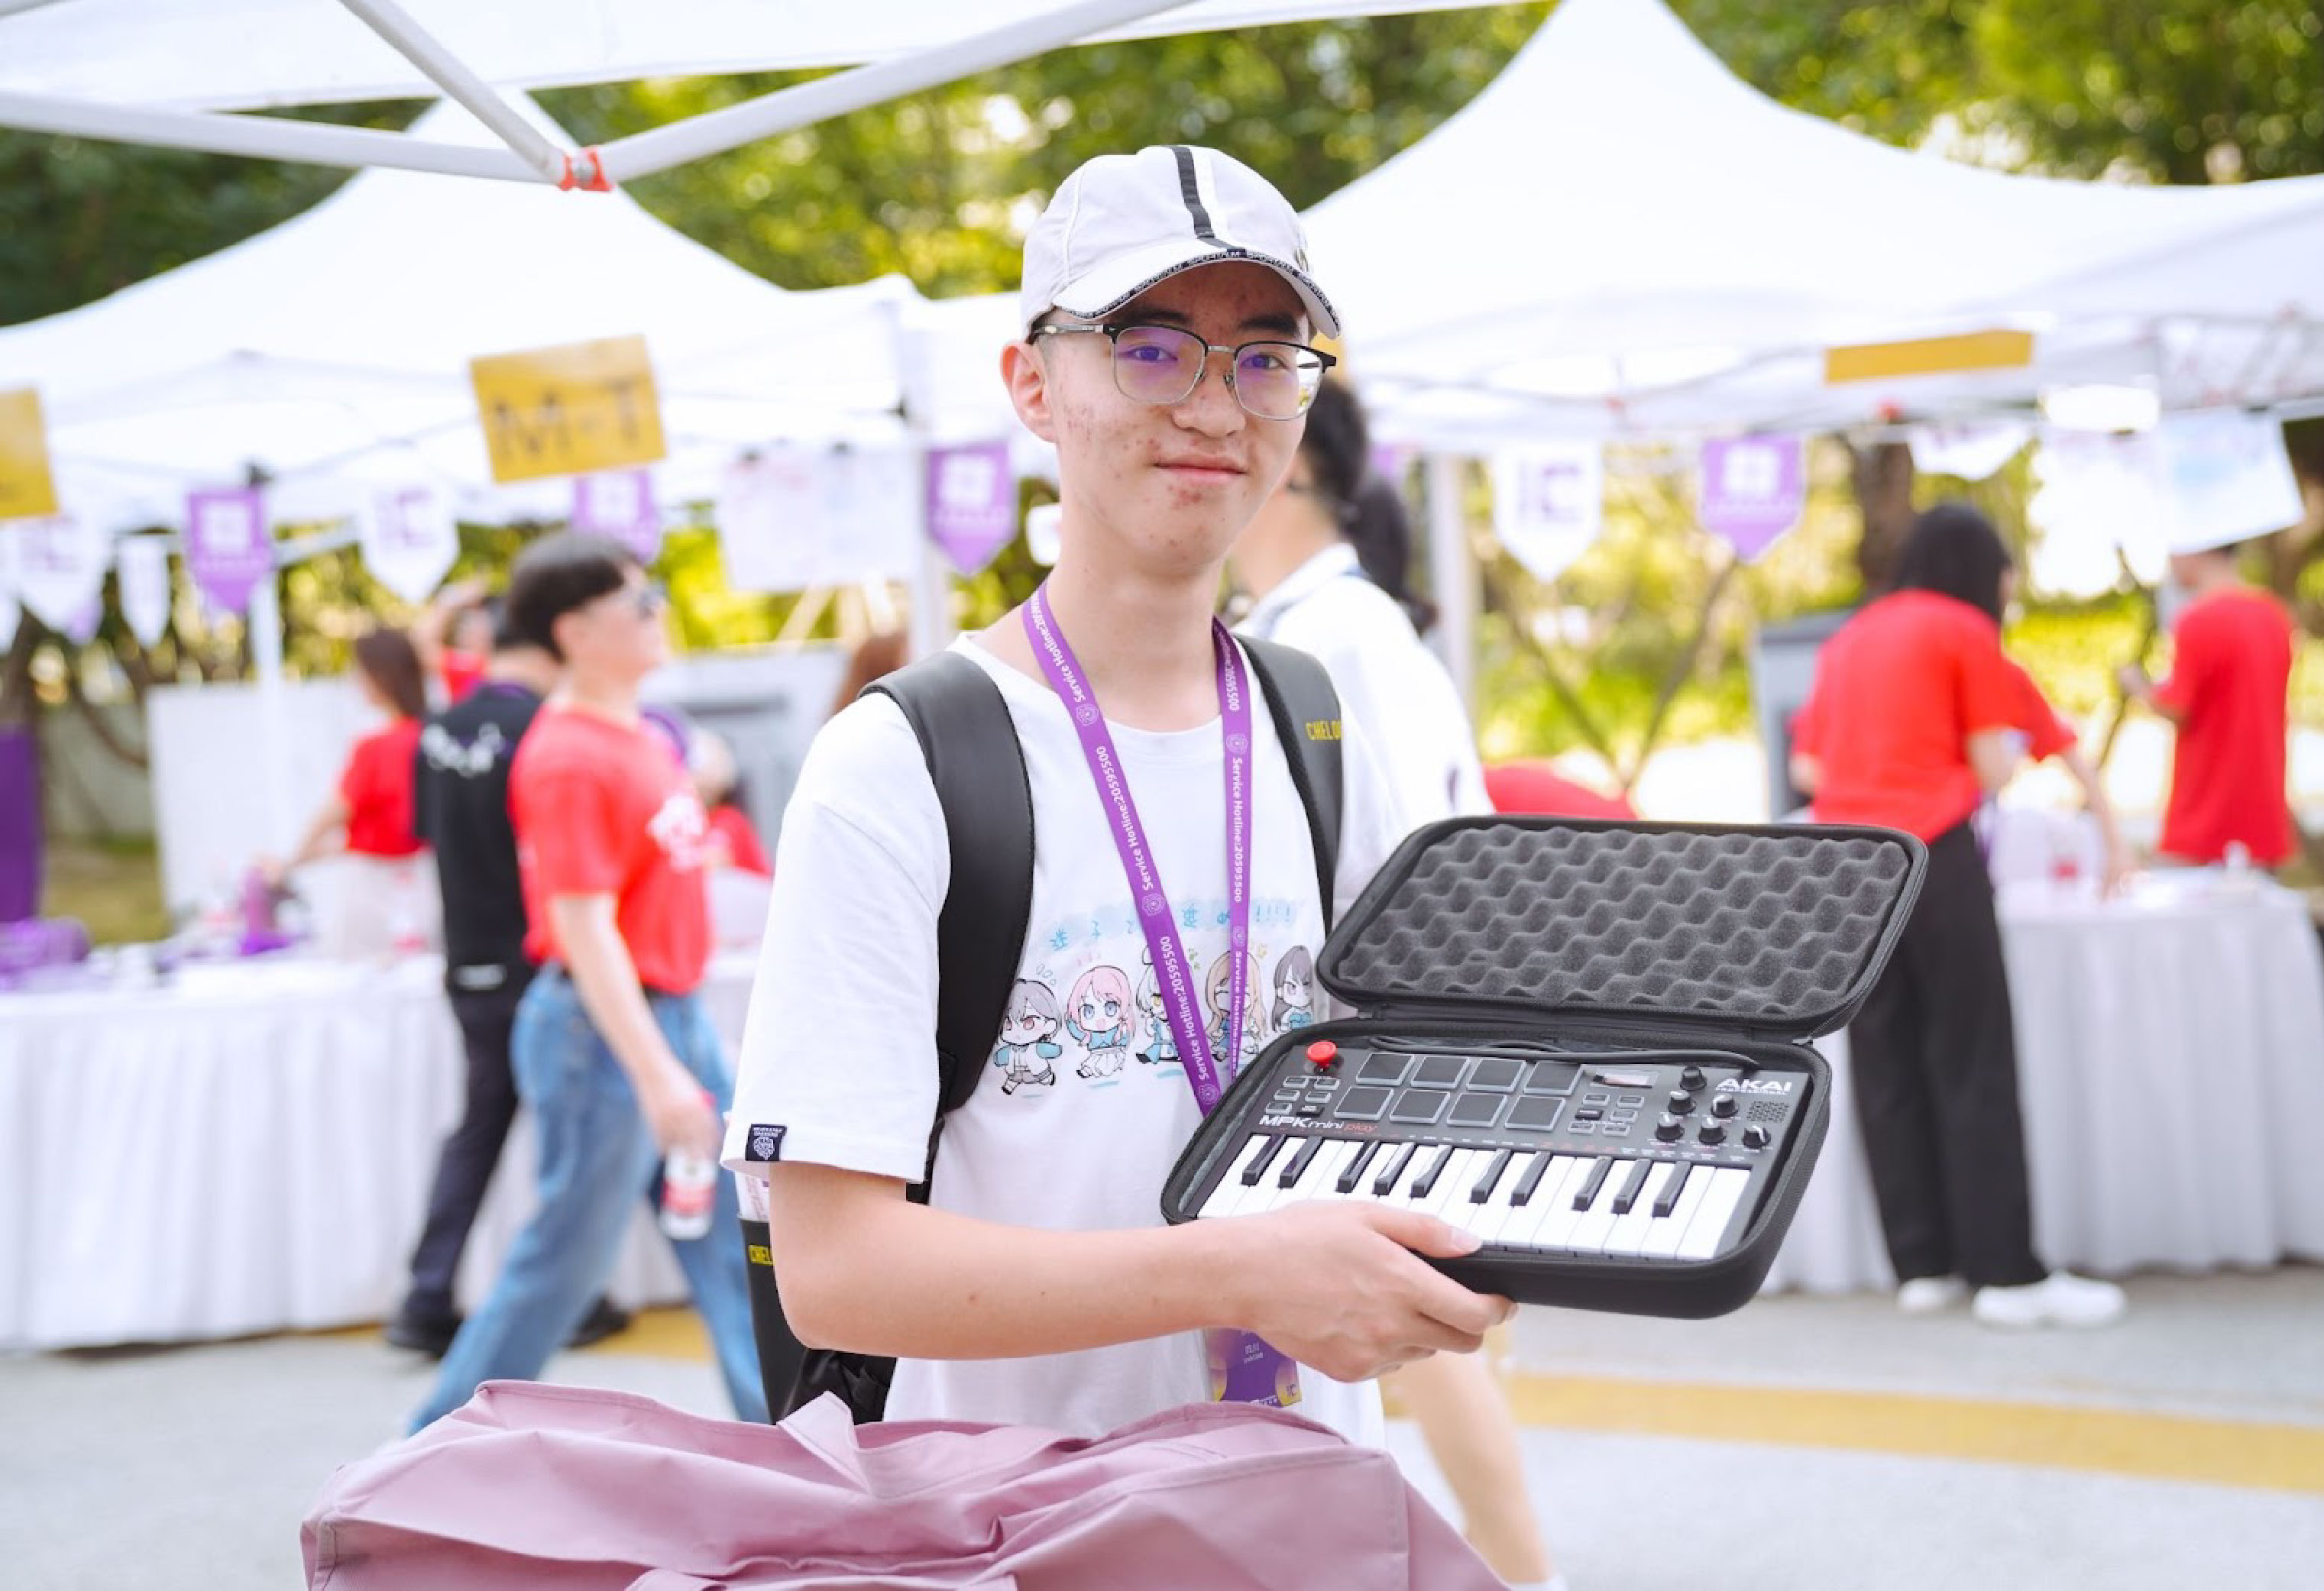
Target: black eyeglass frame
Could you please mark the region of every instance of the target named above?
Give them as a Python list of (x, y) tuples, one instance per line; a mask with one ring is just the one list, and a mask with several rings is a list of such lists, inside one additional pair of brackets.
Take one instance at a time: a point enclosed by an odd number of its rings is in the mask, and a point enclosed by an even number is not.
[[(1106, 336), (1110, 344), (1109, 362), (1118, 391), (1135, 400), (1163, 408), (1184, 401), (1198, 389), (1213, 354), (1225, 353), (1231, 356), (1222, 379), (1240, 407), (1254, 418), (1279, 422), (1298, 418), (1311, 407), (1324, 375), (1340, 363), (1336, 354), (1285, 338), (1259, 338), (1234, 345), (1210, 345), (1185, 327), (1148, 322), (1133, 322), (1118, 326), (1093, 323), (1048, 323), (1035, 326), (1028, 334), (1028, 342), (1054, 335), (1096, 334)], [(1194, 339), (1204, 352), (1185, 391), (1169, 400), (1148, 400), (1122, 388), (1118, 346), (1123, 335), (1141, 331), (1170, 333)], [(1289, 415), (1267, 414), (1251, 408), (1235, 380), (1235, 368), (1242, 353), (1252, 348), (1280, 348), (1292, 350), (1317, 360), (1315, 384), (1305, 389), (1300, 407)]]

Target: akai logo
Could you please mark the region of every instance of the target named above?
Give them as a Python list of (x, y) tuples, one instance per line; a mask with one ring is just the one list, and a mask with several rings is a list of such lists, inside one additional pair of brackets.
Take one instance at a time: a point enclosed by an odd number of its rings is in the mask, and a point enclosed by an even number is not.
[(1788, 1095), (1794, 1090), (1794, 1081), (1790, 1080), (1729, 1079), (1720, 1081), (1716, 1091), (1722, 1093), (1732, 1092), (1765, 1095)]

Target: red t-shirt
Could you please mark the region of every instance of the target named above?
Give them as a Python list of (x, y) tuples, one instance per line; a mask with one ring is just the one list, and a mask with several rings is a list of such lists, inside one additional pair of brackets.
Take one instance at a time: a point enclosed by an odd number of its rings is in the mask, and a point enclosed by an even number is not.
[(1969, 736), (1985, 731), (2024, 727), (2031, 681), (2011, 672), (1994, 620), (1970, 604), (1931, 592), (1913, 589), (1883, 597), (1860, 611), (1827, 641), (1819, 658), (1811, 698), (1794, 722), (1794, 749), (1819, 758), (1823, 774), (1812, 807), (1818, 822), (1884, 824), (1932, 841), (1972, 815), (1984, 796), (1965, 750)]
[(1638, 815), (1627, 801), (1608, 796), (1559, 776), (1545, 761), (1519, 761), (1486, 766), (1482, 773), (1487, 792), (1496, 813), (1634, 821)]
[(339, 779), (338, 792), (349, 809), (346, 825), (346, 848), (349, 852), (391, 858), (410, 855), (424, 848), (414, 832), (415, 759), (422, 726), (415, 720), (399, 718), (389, 725), (356, 740)]
[(709, 830), (714, 838), (724, 841), (728, 862), (736, 869), (770, 878), (772, 869), (757, 833), (747, 815), (738, 806), (724, 802), (708, 813)]
[(2175, 654), (2172, 676), (2155, 687), (2155, 699), (2181, 714), (2174, 751), (2172, 787), (2157, 850), (2170, 856), (2200, 863), (2220, 860), (2229, 841), (2240, 841), (2261, 865), (2275, 865), (2292, 855), (2295, 844), (2285, 796), (2288, 683), (2292, 661), (2293, 626), (2274, 597), (2251, 589), (2228, 589), (2198, 600), (2185, 610), (2173, 627)]
[(640, 725), (622, 726), (586, 712), (552, 707), (541, 710), (520, 743), (511, 767), (509, 800), (530, 923), (525, 952), (536, 963), (563, 957), (555, 937), (548, 903), (560, 895), (613, 895), (616, 924), (643, 986), (669, 993), (689, 992), (700, 983), (714, 943), (702, 861), (708, 824), (690, 779), (660, 734)]
[(2076, 731), (2056, 713), (2032, 677), (2021, 666), (2005, 657), (2005, 667), (2009, 670), (2017, 704), (2011, 727), (2024, 732), (2029, 737), (2028, 754), (2036, 762), (2071, 749), (2078, 741)]
[(438, 672), (445, 688), (447, 704), (456, 704), (471, 694), (483, 680), (490, 659), (484, 655), (447, 648), (440, 654)]

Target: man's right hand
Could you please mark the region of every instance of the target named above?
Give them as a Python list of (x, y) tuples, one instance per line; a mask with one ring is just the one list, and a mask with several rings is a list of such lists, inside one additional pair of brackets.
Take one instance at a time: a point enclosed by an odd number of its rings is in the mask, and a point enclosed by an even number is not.
[(689, 1147), (715, 1163), (720, 1156), (724, 1127), (711, 1096), (706, 1093), (700, 1082), (673, 1059), (641, 1104), (657, 1145), (665, 1155), (678, 1146)]
[(1486, 1329), (1509, 1318), (1516, 1307), (1503, 1296), (1473, 1292), (1427, 1265), (1421, 1255), (1452, 1259), (1475, 1252), (1476, 1239), (1432, 1216), (1366, 1203), (1310, 1201), (1264, 1215), (1221, 1219), (1215, 1237), (1230, 1245), (1231, 1274), (1222, 1281), (1236, 1306), (1234, 1324), (1256, 1332), (1277, 1349), (1339, 1380), (1361, 1381), (1438, 1351), (1470, 1352), (1480, 1347)]

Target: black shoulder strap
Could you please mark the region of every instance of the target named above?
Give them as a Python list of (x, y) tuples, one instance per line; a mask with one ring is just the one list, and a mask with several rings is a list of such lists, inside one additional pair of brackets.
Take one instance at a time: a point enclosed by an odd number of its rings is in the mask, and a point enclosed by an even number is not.
[[(1012, 720), (998, 685), (974, 660), (947, 650), (915, 662), (866, 686), (895, 701), (917, 736), (946, 823), (951, 875), (938, 924), (937, 1050), (941, 1081), (936, 1130), (945, 1114), (967, 1101), (1001, 1027), (1029, 922), (1033, 869), (1034, 821), (1028, 774)], [(929, 1162), (932, 1172), (936, 1139), (932, 1132)], [(925, 1179), (914, 1196), (925, 1199)]]
[(1342, 818), (1342, 713), (1340, 701), (1324, 666), (1312, 655), (1279, 642), (1247, 636), (1240, 638), (1253, 667), (1287, 759), (1291, 776), (1305, 808), (1314, 852), (1322, 910), (1327, 933), (1334, 921), (1334, 885)]

